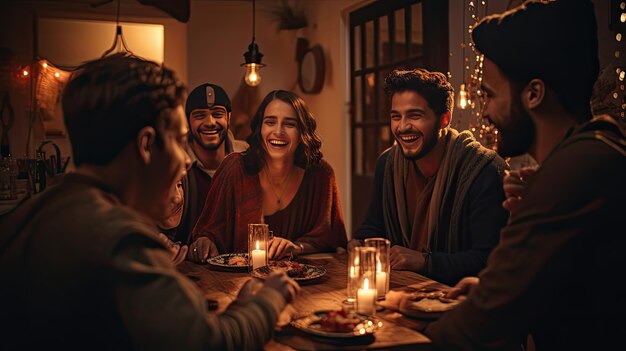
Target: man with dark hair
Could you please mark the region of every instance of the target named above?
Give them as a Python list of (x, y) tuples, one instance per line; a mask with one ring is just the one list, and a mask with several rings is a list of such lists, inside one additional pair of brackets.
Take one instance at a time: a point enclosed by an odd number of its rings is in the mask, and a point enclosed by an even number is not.
[(626, 265), (626, 257), (623, 253), (626, 242), (623, 227), (626, 169), (626, 127), (623, 122), (604, 116), (591, 119), (590, 98), (599, 67), (596, 19), (593, 4), (588, 0), (558, 0), (549, 2), (527, 2), (514, 10), (485, 18), (474, 28), (472, 35), (477, 49), (485, 55), (482, 87), (487, 99), (483, 115), (494, 123), (500, 132), (499, 151), (503, 156), (514, 156), (527, 152), (538, 161), (540, 168), (525, 180), (525, 189), (508, 225), (501, 232), (501, 241), (491, 254), (486, 268), (476, 277), (465, 278), (448, 294), (451, 298), (462, 296), (467, 300), (425, 330), (435, 344), (445, 349), (481, 350), (490, 349), (512, 349), (531, 333), (536, 350), (607, 350), (623, 343), (626, 288), (618, 282)]
[[(184, 197), (183, 216), (180, 225), (168, 231), (168, 235), (172, 241), (179, 241), (185, 244), (190, 244), (190, 235), (203, 209), (207, 195), (212, 183), (212, 177), (225, 156), (233, 152), (245, 151), (249, 145), (243, 141), (235, 140), (229, 129), (232, 108), (230, 100), (224, 89), (217, 85), (209, 83), (204, 83), (193, 89), (187, 98), (185, 106), (185, 112), (189, 126), (189, 141), (187, 147), (187, 151), (192, 161), (191, 166), (183, 180)], [(199, 255), (197, 251), (189, 250), (188, 255)]]
[(485, 265), (490, 251), (498, 242), (500, 228), (506, 223), (508, 215), (501, 205), (504, 198), (502, 179), (506, 164), (495, 152), (480, 145), (469, 131), (458, 132), (449, 126), (453, 110), (454, 93), (452, 87), (443, 74), (422, 69), (409, 71), (392, 71), (385, 81), (385, 91), (391, 98), (391, 130), (396, 140), (394, 145), (382, 153), (377, 162), (372, 201), (362, 225), (357, 229), (352, 246), (369, 237), (386, 237), (392, 242), (390, 266), (394, 269), (412, 270), (448, 284), (454, 284), (465, 276), (477, 274)]
[(268, 341), (280, 312), (298, 291), (297, 283), (284, 275), (272, 275), (262, 284), (252, 280), (244, 286), (238, 299), (222, 315), (206, 314), (205, 298), (193, 283), (177, 272), (171, 260), (171, 254), (158, 236), (156, 224), (171, 211), (171, 189), (184, 173), (190, 162), (185, 149), (188, 130), (182, 106), (184, 87), (168, 68), (125, 54), (118, 54), (85, 64), (73, 75), (65, 89), (62, 101), (66, 125), (76, 161), (76, 171), (65, 176), (59, 183), (21, 205), (3, 221), (0, 231), (0, 323), (3, 327), (3, 347), (10, 349), (62, 348), (171, 350), (226, 349), (259, 349)]

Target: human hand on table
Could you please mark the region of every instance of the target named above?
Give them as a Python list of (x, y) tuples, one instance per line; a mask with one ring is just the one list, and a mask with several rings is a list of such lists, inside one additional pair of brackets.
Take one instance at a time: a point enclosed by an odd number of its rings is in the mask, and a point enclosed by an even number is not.
[(263, 287), (263, 282), (258, 279), (252, 278), (245, 282), (239, 291), (235, 302), (242, 305), (246, 305), (257, 292)]
[(363, 246), (364, 245), (364, 241), (359, 239), (353, 239), (349, 241), (347, 245), (348, 251), (349, 251), (355, 247), (359, 246)]
[(448, 291), (446, 298), (452, 299), (465, 300), (470, 291), (479, 283), (479, 277), (465, 277), (458, 282), (453, 288)]
[(401, 270), (408, 270), (419, 273), (423, 271), (424, 267), (424, 258), (421, 252), (416, 251), (408, 248), (397, 245), (391, 247), (389, 256), (390, 258), (390, 265), (392, 269)]
[(265, 280), (263, 286), (277, 290), (285, 299), (287, 303), (291, 303), (300, 293), (301, 289), (297, 282), (287, 276), (285, 272), (278, 272), (274, 271)]
[(268, 252), (268, 259), (276, 260), (288, 255), (292, 252), (295, 254), (300, 254), (301, 248), (289, 240), (281, 237), (274, 237), (269, 241)]
[(215, 244), (209, 239), (205, 237), (200, 237), (190, 245), (187, 255), (187, 259), (193, 262), (202, 264), (206, 262), (207, 258), (215, 256), (219, 254), (218, 250)]
[(184, 261), (188, 251), (188, 245), (183, 245), (179, 242), (175, 243), (170, 240), (165, 234), (159, 232), (158, 237), (164, 242), (171, 252), (172, 254), (172, 260), (175, 265), (177, 265)]
[(528, 179), (530, 177), (536, 172), (537, 168), (532, 166), (530, 167), (525, 167), (518, 169), (520, 170), (505, 171), (505, 175), (503, 179), (503, 187), (506, 198), (503, 203), (502, 206), (510, 212), (516, 211), (522, 198), (523, 193)]

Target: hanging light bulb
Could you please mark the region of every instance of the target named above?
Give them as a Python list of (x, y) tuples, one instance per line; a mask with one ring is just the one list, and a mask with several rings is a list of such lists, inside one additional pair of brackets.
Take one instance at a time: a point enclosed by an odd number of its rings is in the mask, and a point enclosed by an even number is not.
[(458, 108), (463, 109), (463, 110), (467, 108), (468, 104), (467, 96), (467, 92), (465, 88), (465, 84), (461, 84), (460, 87), (457, 104)]
[(263, 55), (258, 51), (258, 47), (256, 43), (251, 43), (248, 52), (244, 53), (244, 55), (246, 62), (240, 66), (245, 67), (245, 74), (244, 79), (247, 85), (252, 86), (256, 86), (260, 84), (262, 79), (259, 70), (266, 65), (261, 63), (261, 59)]
[(241, 66), (245, 67), (246, 71), (245, 74), (244, 79), (247, 85), (252, 86), (256, 86), (260, 84), (262, 79), (259, 70), (266, 65), (261, 63), (263, 55), (259, 50), (258, 46), (255, 42), (255, 0), (253, 0), (253, 26), (252, 41), (248, 47), (248, 51), (243, 54), (245, 61)]
[(247, 84), (251, 86), (255, 86), (259, 85), (261, 81), (261, 77), (259, 73), (258, 72), (260, 68), (257, 64), (253, 63), (244, 66), (246, 67), (245, 80), (246, 84)]

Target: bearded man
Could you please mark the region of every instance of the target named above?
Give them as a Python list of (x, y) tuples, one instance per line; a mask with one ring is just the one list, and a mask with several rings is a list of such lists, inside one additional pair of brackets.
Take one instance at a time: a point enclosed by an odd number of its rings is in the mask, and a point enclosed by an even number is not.
[[(523, 191), (507, 226), (502, 229), (500, 243), (493, 251), (485, 268), (478, 276), (464, 278), (448, 294), (448, 298), (466, 298), (463, 302), (427, 327), (425, 332), (439, 350), (520, 350), (520, 344), (529, 339), (529, 350), (609, 350), (623, 342), (626, 287), (616, 283), (626, 266), (626, 257), (623, 253), (626, 240), (623, 229), (626, 168), (626, 126), (623, 121), (607, 116), (592, 116), (590, 101), (599, 70), (598, 27), (593, 3), (588, 0), (559, 0), (554, 1), (528, 1), (515, 9), (486, 17), (473, 28), (472, 37), (475, 46), (484, 56), (482, 87), (487, 99), (482, 116), (493, 122), (500, 132), (498, 152), (505, 158), (529, 153), (540, 165), (535, 173), (523, 179)], [(604, 282), (611, 284), (610, 293), (598, 297), (598, 285)]]
[(442, 73), (418, 69), (407, 71), (393, 70), (385, 80), (385, 91), (391, 98), (390, 127), (395, 139), (394, 145), (382, 153), (377, 162), (372, 201), (362, 224), (357, 230), (350, 246), (358, 245), (362, 239), (373, 237), (386, 237), (392, 244), (390, 261), (392, 269), (411, 270), (447, 284), (454, 284), (465, 276), (477, 274), (486, 264), (488, 255), (498, 242), (500, 228), (506, 224), (508, 213), (501, 205), (505, 197), (502, 187), (502, 177), (507, 165), (495, 152), (484, 147), (467, 131), (459, 132), (450, 127), (454, 97), (453, 88)]
[[(191, 166), (183, 180), (184, 198), (183, 217), (179, 226), (169, 230), (167, 234), (172, 241), (190, 244), (190, 233), (203, 209), (208, 192), (212, 183), (212, 177), (225, 156), (233, 152), (245, 151), (249, 145), (244, 141), (235, 140), (229, 129), (232, 108), (230, 100), (224, 89), (216, 84), (205, 83), (193, 89), (186, 99), (185, 111), (189, 127), (189, 134), (187, 151), (192, 161)], [(191, 249), (187, 255), (195, 254)]]

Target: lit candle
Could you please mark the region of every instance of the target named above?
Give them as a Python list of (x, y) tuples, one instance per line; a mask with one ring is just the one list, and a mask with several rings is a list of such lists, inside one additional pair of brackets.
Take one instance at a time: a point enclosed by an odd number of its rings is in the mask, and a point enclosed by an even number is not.
[(376, 281), (376, 285), (378, 293), (378, 297), (384, 297), (386, 293), (387, 287), (387, 273), (382, 271), (382, 266), (380, 260), (376, 260), (378, 261), (377, 266)]
[(376, 289), (369, 289), (369, 281), (366, 277), (363, 284), (363, 288), (357, 290), (357, 313), (366, 315), (370, 315), (374, 314), (375, 310), (376, 293)]
[(257, 239), (256, 244), (256, 249), (252, 251), (252, 265), (253, 269), (256, 269), (262, 267), (266, 265), (265, 260), (266, 262), (266, 251), (261, 249), (260, 248), (259, 242)]

